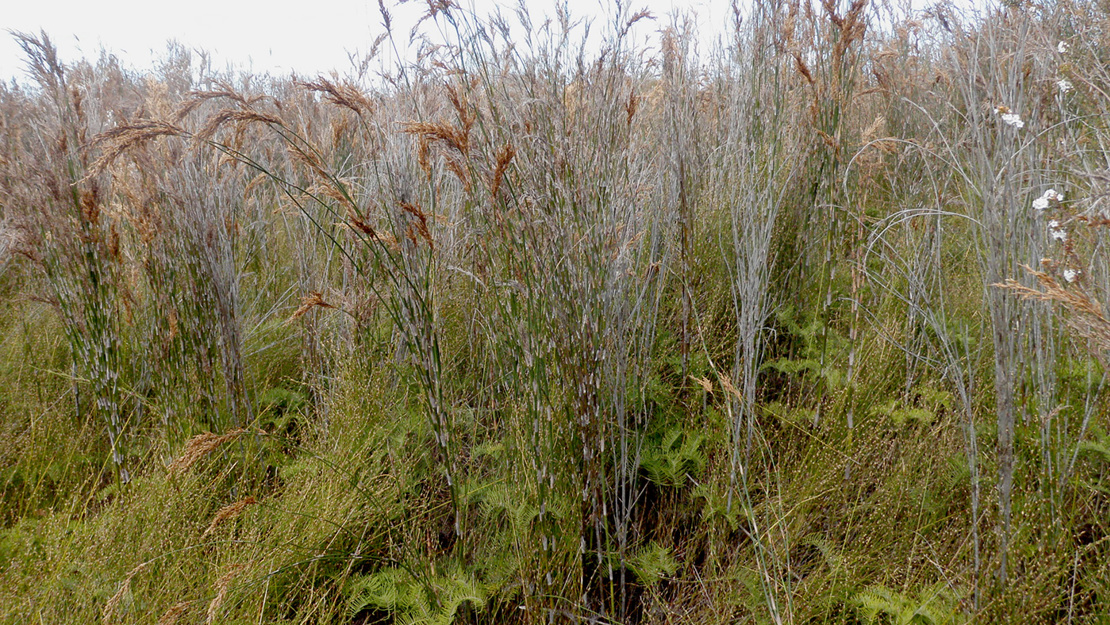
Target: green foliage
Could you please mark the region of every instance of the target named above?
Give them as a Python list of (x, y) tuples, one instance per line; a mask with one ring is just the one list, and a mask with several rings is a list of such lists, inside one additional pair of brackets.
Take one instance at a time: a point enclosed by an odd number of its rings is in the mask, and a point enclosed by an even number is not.
[(649, 479), (654, 483), (661, 486), (680, 487), (699, 475), (706, 465), (707, 459), (703, 451), (704, 436), (686, 431), (679, 426), (670, 427), (658, 440), (650, 440), (642, 452), (641, 467), (647, 474)]
[(653, 541), (642, 548), (630, 559), (630, 564), (633, 571), (640, 583), (646, 586), (654, 585), (661, 580), (674, 575), (678, 568), (679, 564), (670, 548), (665, 547)]
[(798, 311), (792, 306), (785, 306), (776, 312), (776, 324), (783, 336), (779, 341), (785, 345), (775, 350), (779, 352), (785, 351), (787, 355), (767, 360), (761, 365), (761, 369), (799, 378), (811, 384), (816, 384), (829, 391), (843, 388), (846, 378), (837, 360), (846, 353), (848, 343), (846, 339), (816, 315)]
[(812, 408), (801, 406), (789, 406), (783, 402), (775, 401), (760, 406), (762, 413), (767, 416), (775, 418), (794, 425), (803, 425), (812, 422), (816, 411)]
[(726, 527), (734, 531), (739, 529), (742, 521), (752, 518), (753, 512), (745, 507), (737, 498), (729, 498), (726, 487), (719, 488), (709, 482), (697, 485), (692, 493), (695, 501), (701, 501), (701, 517), (705, 523), (711, 526), (716, 523), (723, 521)]
[(1110, 441), (1103, 440), (1097, 441), (1083, 441), (1079, 443), (1078, 452), (1084, 456), (1100, 462), (1110, 467)]
[(872, 416), (889, 418), (896, 427), (903, 427), (909, 424), (916, 424), (924, 426), (932, 425), (940, 413), (951, 411), (953, 403), (952, 394), (927, 386), (917, 386), (909, 394), (909, 399), (892, 399), (872, 407), (868, 413)]
[(821, 557), (822, 562), (827, 566), (829, 570), (836, 572), (841, 572), (844, 564), (844, 559), (842, 555), (841, 550), (837, 545), (827, 538), (816, 534), (811, 534), (804, 537), (800, 542), (801, 545), (809, 546), (817, 550)]
[(479, 487), (471, 495), (471, 500), (477, 500), (483, 514), (490, 518), (505, 518), (508, 522), (514, 537), (526, 537), (529, 533), (532, 522), (539, 513), (539, 508), (529, 502), (529, 498), (512, 485), (502, 482)]
[(387, 568), (368, 575), (356, 576), (349, 581), (345, 590), (347, 619), (351, 619), (368, 608), (389, 612), (399, 624), (412, 625), (449, 625), (454, 623), (459, 610), (466, 602), (475, 610), (481, 611), (485, 606), (485, 593), (477, 582), (462, 574), (454, 567), (449, 574), (418, 579), (406, 570), (395, 568)]
[[(870, 3), (756, 4), (710, 69), (678, 21), (660, 28), (660, 47), (639, 49), (627, 23), (592, 60), (557, 19), (511, 43), (449, 1), (428, 16), (449, 39), (388, 80), (294, 82), (187, 69), (175, 76), (131, 76), (108, 62), (59, 66), (71, 89), (0, 88), (0, 622), (150, 623), (185, 608), (180, 622), (205, 622), (207, 607), (224, 623), (765, 623), (1099, 622), (1109, 587), (1106, 518), (1110, 456), (1101, 365), (1066, 339), (1068, 317), (1037, 303), (1035, 331), (1015, 333), (1019, 357), (1047, 355), (1039, 372), (1022, 362), (1017, 398), (1011, 579), (996, 585), (1000, 520), (993, 322), (981, 259), (994, 241), (1029, 240), (1084, 277), (1060, 289), (1105, 300), (1107, 274), (1101, 226), (1069, 212), (1103, 197), (1098, 145), (1107, 145), (1110, 80), (1090, 55), (1110, 21), (1104, 7), (1071, 22), (1033, 6), (1003, 16), (1037, 35), (1021, 63), (1006, 36), (979, 47), (989, 16), (964, 22), (946, 9), (892, 31)], [(40, 176), (80, 143), (85, 155), (122, 150), (78, 186), (99, 185), (99, 202), (78, 214), (47, 196), (70, 191), (73, 175)], [(980, 240), (981, 208), (994, 196), (1007, 198), (1032, 233)], [(1004, 103), (1006, 86), (1029, 80), (1039, 90), (1086, 63), (1091, 73), (1068, 94), (1031, 91)], [(768, 256), (756, 258), (745, 229), (770, 199), (784, 215), (765, 231)], [(1008, 146), (1033, 159), (968, 176), (979, 150)], [(54, 150), (42, 121), (69, 115), (92, 135)], [(1068, 200), (1045, 214), (1025, 210), (1040, 184), (1067, 188)], [(1029, 123), (1022, 134), (979, 111), (983, 103), (1018, 108)], [(1061, 247), (1043, 231), (1047, 218), (1066, 222), (1076, 244)], [(982, 74), (990, 58), (1015, 59), (1010, 80)], [(114, 446), (133, 479), (116, 481), (109, 455)], [(946, 390), (958, 384), (971, 394), (971, 415)], [(727, 396), (719, 376), (757, 382)], [(1040, 401), (1069, 406), (1042, 424)], [(198, 78), (220, 90), (190, 96)], [(1062, 37), (1074, 42), (1071, 54), (1052, 50)]]
[(257, 400), (258, 410), (257, 420), (260, 427), (267, 431), (290, 435), (295, 429), (297, 420), (308, 403), (308, 398), (298, 391), (280, 387), (275, 387), (266, 390), (259, 395)]
[(854, 599), (859, 614), (868, 623), (881, 623), (880, 615), (884, 616), (891, 625), (944, 625), (954, 622), (956, 618), (955, 603), (946, 587), (942, 584), (922, 590), (913, 598), (881, 586), (872, 586), (858, 593)]

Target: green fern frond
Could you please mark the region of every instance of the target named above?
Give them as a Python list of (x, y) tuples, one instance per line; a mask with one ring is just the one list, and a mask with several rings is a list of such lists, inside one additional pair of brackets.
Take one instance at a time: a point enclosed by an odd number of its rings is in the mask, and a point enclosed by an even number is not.
[(955, 620), (955, 604), (951, 599), (950, 594), (942, 583), (920, 592), (915, 599), (881, 586), (872, 586), (856, 594), (853, 600), (861, 617), (868, 623), (879, 623), (879, 615), (886, 615), (894, 625), (945, 625)]
[(460, 607), (465, 603), (469, 603), (477, 610), (483, 610), (486, 604), (484, 590), (477, 582), (456, 567), (449, 569), (445, 575), (432, 577), (426, 585), (415, 579), (407, 572), (400, 569), (385, 569), (366, 576), (355, 577), (348, 585), (346, 607), (348, 620), (354, 617), (368, 607), (390, 612), (394, 616), (395, 622), (416, 625), (452, 625)]
[(366, 608), (374, 608), (395, 613), (410, 611), (420, 600), (412, 591), (407, 573), (398, 569), (384, 569), (370, 575), (354, 577), (349, 583), (347, 592), (348, 596), (346, 604), (349, 619)]
[(788, 374), (800, 374), (820, 371), (821, 367), (819, 361), (807, 358), (801, 359), (778, 358), (767, 362), (761, 366), (761, 370), (773, 370), (779, 373)]
[(868, 623), (877, 623), (879, 614), (883, 614), (896, 618), (903, 610), (906, 602), (905, 597), (882, 586), (872, 586), (856, 594), (854, 600), (861, 617)]
[(482, 513), (488, 518), (494, 518), (504, 515), (510, 522), (513, 532), (518, 534), (527, 531), (533, 520), (539, 513), (539, 509), (530, 503), (528, 494), (510, 484), (500, 482), (474, 490), (469, 498), (472, 503), (477, 502)]
[(692, 493), (695, 498), (704, 501), (701, 511), (702, 517), (707, 522), (712, 522), (715, 518), (719, 517), (725, 520), (730, 529), (735, 530), (739, 528), (741, 519), (754, 519), (754, 511), (749, 507), (744, 506), (740, 501), (733, 500), (730, 510), (728, 503), (728, 493), (713, 488), (710, 484), (704, 483), (696, 486)]
[(839, 569), (842, 561), (839, 549), (836, 544), (823, 537), (815, 535), (810, 535), (802, 538), (801, 543), (812, 546), (820, 552), (822, 558), (831, 570), (835, 571)]
[(1110, 464), (1110, 446), (1102, 441), (1084, 441), (1079, 444), (1078, 449), (1079, 453), (1083, 454)]
[(685, 484), (689, 475), (699, 474), (709, 461), (702, 450), (705, 438), (702, 434), (688, 432), (677, 426), (667, 430), (658, 443), (650, 444), (644, 449), (641, 460), (641, 466), (652, 482), (660, 485), (677, 487)]
[(669, 548), (662, 546), (658, 542), (652, 541), (631, 558), (630, 565), (640, 583), (646, 586), (651, 586), (663, 579), (674, 575), (678, 568), (679, 564)]
[(925, 622), (932, 625), (944, 625), (956, 621), (957, 602), (946, 584), (939, 583), (920, 592), (917, 597), (917, 607), (914, 614)]

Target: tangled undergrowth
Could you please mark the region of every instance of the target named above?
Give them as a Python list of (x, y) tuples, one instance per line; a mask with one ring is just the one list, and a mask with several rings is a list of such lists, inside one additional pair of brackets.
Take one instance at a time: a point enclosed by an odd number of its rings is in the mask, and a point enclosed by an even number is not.
[(547, 21), (518, 10), (519, 27), (430, 1), (418, 60), (389, 59), (391, 21), (359, 74), (301, 79), (214, 72), (177, 47), (152, 74), (126, 72), (111, 57), (65, 65), (45, 35), (18, 34), (31, 80), (0, 86), (0, 583), (0, 621), (67, 623), (1105, 623), (1110, 617), (1110, 433), (1105, 396), (1110, 324), (1100, 302), (1109, 291), (1106, 141), (1110, 140), (1110, 14), (1097, 2), (1016, 2), (963, 14), (944, 3), (917, 12), (860, 0), (785, 0), (736, 9), (729, 39), (701, 54), (688, 20), (627, 11), (599, 36), (561, 9)]

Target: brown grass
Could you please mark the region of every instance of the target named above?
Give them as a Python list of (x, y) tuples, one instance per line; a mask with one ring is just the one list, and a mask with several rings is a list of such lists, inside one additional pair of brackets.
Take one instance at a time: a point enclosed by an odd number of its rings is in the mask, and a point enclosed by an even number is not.
[(183, 473), (210, 453), (225, 443), (236, 439), (248, 430), (244, 428), (238, 428), (223, 435), (219, 435), (209, 432), (196, 435), (187, 442), (184, 453), (167, 468), (172, 473)]
[(301, 306), (293, 313), (286, 323), (291, 323), (306, 314), (314, 308), (336, 309), (334, 305), (330, 304), (323, 299), (322, 293), (315, 291), (305, 296), (302, 300)]
[(155, 625), (175, 625), (180, 617), (186, 612), (191, 602), (185, 601), (174, 605), (161, 616)]
[(102, 622), (106, 625), (112, 621), (116, 610), (122, 599), (129, 591), (132, 578), (144, 569), (148, 563), (143, 563), (133, 569), (129, 572), (117, 591), (106, 603), (103, 609), (102, 616)]
[(215, 582), (216, 595), (209, 604), (207, 612), (206, 625), (212, 625), (217, 622), (217, 618), (220, 608), (226, 597), (231, 581), (247, 566), (243, 564), (236, 564), (231, 566), (227, 572)]
[(143, 147), (154, 140), (162, 137), (183, 136), (189, 134), (183, 129), (168, 122), (156, 120), (142, 120), (135, 122), (118, 126), (102, 133), (94, 139), (93, 145), (101, 147), (104, 151), (94, 163), (91, 170), (90, 176), (101, 173), (112, 163), (126, 153)]
[(259, 503), (252, 495), (247, 497), (223, 507), (219, 510), (202, 536), (202, 540), (214, 532), (220, 525), (226, 521), (233, 520), (239, 516), (246, 507)]
[(329, 102), (348, 109), (360, 116), (372, 114), (375, 108), (372, 100), (354, 85), (347, 83), (335, 83), (324, 78), (319, 78), (313, 82), (302, 82), (296, 83), (301, 87), (311, 92), (322, 93)]
[(1012, 279), (1008, 279), (993, 286), (1009, 291), (1026, 300), (1049, 302), (1059, 304), (1067, 311), (1066, 323), (1079, 336), (1088, 340), (1092, 354), (1105, 366), (1110, 365), (1106, 355), (1110, 348), (1110, 320), (1106, 316), (1100, 303), (1091, 296), (1080, 286), (1065, 288), (1050, 273), (1037, 271), (1029, 267), (1024, 268), (1036, 278), (1042, 289), (1040, 290), (1023, 285)]

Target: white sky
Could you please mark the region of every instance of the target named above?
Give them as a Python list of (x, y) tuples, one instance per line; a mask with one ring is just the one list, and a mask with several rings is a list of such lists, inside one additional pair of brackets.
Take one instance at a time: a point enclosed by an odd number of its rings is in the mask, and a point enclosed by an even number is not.
[[(4, 8), (0, 10), (0, 80), (25, 77), (24, 55), (8, 31), (36, 33), (43, 29), (57, 47), (62, 61), (68, 63), (83, 57), (95, 60), (103, 48), (116, 55), (128, 69), (151, 69), (154, 60), (165, 54), (169, 40), (175, 40), (192, 49), (204, 49), (212, 55), (214, 70), (226, 69), (229, 64), (258, 73), (288, 74), (293, 71), (306, 76), (350, 69), (349, 53), (366, 52), (383, 29), (377, 0), (301, 0), (297, 3), (254, 0), (191, 0), (184, 2), (157, 2), (134, 0), (3, 0)], [(662, 18), (674, 10), (696, 11), (702, 26), (699, 31), (706, 41), (724, 29), (729, 12), (727, 0), (629, 0), (633, 9), (648, 7), (659, 20), (636, 33), (643, 39), (666, 23)], [(387, 0), (399, 39), (406, 39), (412, 24), (427, 5), (421, 0), (397, 7), (395, 0)], [(596, 0), (569, 1), (572, 15), (597, 18), (595, 29), (606, 24), (606, 14), (613, 11), (613, 3)], [(525, 0), (536, 24), (543, 21), (538, 16), (553, 12), (556, 0)], [(498, 5), (498, 0), (459, 0), (460, 4), (484, 15)], [(505, 5), (516, 6), (516, 0), (509, 0)]]

